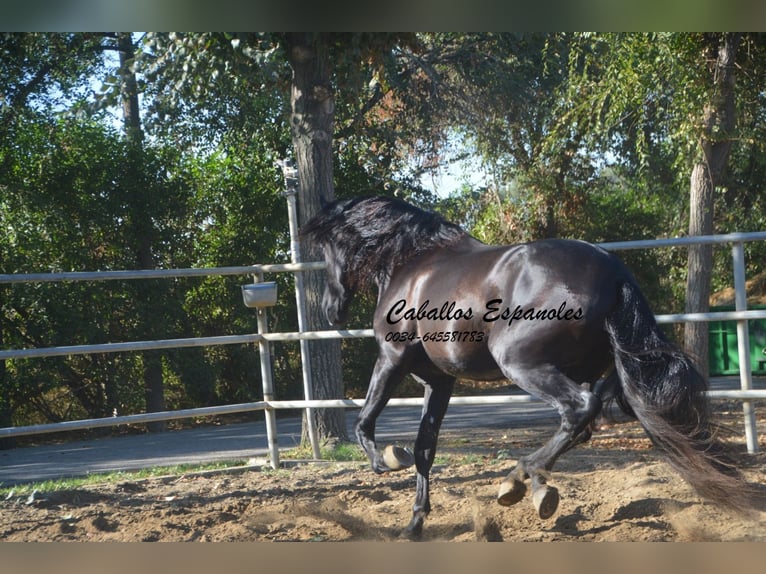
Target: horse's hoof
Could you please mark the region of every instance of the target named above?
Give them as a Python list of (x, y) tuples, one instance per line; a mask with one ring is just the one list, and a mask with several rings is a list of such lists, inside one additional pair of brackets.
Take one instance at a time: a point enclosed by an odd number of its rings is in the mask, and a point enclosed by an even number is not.
[(383, 461), (388, 468), (393, 471), (401, 470), (412, 466), (415, 462), (414, 455), (408, 450), (399, 446), (387, 445), (383, 451)]
[(533, 492), (532, 499), (534, 505), (541, 519), (548, 519), (556, 512), (559, 502), (560, 497), (557, 489), (554, 487), (543, 485)]
[(525, 495), (527, 487), (524, 482), (516, 478), (505, 480), (503, 483), (501, 483), (497, 499), (498, 503), (503, 506), (510, 506), (522, 500)]
[(422, 540), (422, 526), (418, 528), (413, 528), (409, 527), (405, 528), (398, 536), (399, 540), (404, 541), (418, 542)]

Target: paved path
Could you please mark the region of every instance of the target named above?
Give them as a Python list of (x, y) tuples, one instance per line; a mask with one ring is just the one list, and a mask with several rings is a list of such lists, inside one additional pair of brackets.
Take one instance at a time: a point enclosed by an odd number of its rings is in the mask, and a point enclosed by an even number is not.
[[(64, 444), (56, 444), (0, 450), (0, 485), (5, 485), (96, 473), (189, 463), (205, 463), (219, 461), (248, 459), (268, 456), (265, 422), (261, 421), (217, 426), (208, 426), (192, 429), (68, 442)], [(490, 430), (525, 426), (531, 422), (550, 419), (552, 431), (557, 419), (555, 411), (540, 403), (470, 406), (452, 404), (443, 425), (443, 432), (482, 428)], [(380, 416), (377, 427), (377, 438), (382, 442), (401, 441), (405, 444), (412, 444), (419, 423), (420, 407), (390, 407)], [(300, 443), (301, 417), (278, 418), (279, 448), (284, 449), (291, 448)], [(347, 409), (346, 416), (349, 427), (349, 436), (353, 436), (351, 428), (359, 409)]]
[[(133, 435), (22, 448), (0, 451), (0, 485), (40, 481), (55, 478), (121, 470), (132, 470), (156, 466), (246, 459), (268, 456), (265, 422), (254, 422), (219, 426), (212, 426), (166, 433)], [(499, 429), (525, 428), (537, 424), (550, 424), (553, 432), (558, 419), (554, 410), (540, 402), (497, 405), (451, 405), (442, 427), (444, 432), (486, 429), (488, 436)], [(404, 444), (412, 444), (419, 423), (420, 407), (388, 407), (378, 420), (377, 437), (380, 442), (400, 441)], [(292, 448), (300, 442), (301, 422), (299, 417), (278, 419), (279, 448)], [(712, 380), (711, 388), (737, 388), (738, 380)], [(354, 436), (350, 428), (359, 409), (346, 409), (350, 436)], [(763, 388), (764, 380), (758, 380), (757, 388)]]

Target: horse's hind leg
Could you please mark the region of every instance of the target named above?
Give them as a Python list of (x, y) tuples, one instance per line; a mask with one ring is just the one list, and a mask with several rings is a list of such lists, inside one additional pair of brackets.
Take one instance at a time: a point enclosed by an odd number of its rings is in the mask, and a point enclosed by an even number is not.
[(541, 448), (528, 456), (523, 457), (501, 485), (497, 501), (503, 505), (511, 505), (522, 499), (526, 490), (524, 480), (530, 477), (532, 488), (532, 500), (541, 518), (547, 518), (553, 515), (557, 509), (559, 498), (558, 491), (547, 484), (546, 475), (560, 455), (590, 437), (590, 424), (600, 412), (602, 404), (599, 398), (564, 375), (552, 365), (531, 369), (515, 368), (508, 376), (520, 387), (556, 408), (561, 416), (561, 424), (555, 435)]

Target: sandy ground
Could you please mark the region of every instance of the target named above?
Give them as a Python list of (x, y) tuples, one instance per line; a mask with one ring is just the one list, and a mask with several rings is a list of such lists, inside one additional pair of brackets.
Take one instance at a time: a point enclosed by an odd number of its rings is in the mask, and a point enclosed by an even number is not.
[[(378, 476), (362, 462), (296, 463), (275, 471), (266, 466), (95, 485), (68, 490), (10, 496), (0, 502), (0, 541), (396, 541), (402, 528), (408, 523), (414, 495), (414, 472), (410, 470)], [(562, 493), (558, 512), (548, 520), (538, 518), (528, 497), (509, 509), (494, 502), (499, 484), (513, 466), (515, 458), (536, 449), (553, 430), (550, 426), (474, 436), (443, 434), (432, 476), (432, 511), (425, 524), (423, 540), (437, 541), (766, 541), (766, 498), (761, 494), (753, 504), (753, 516), (745, 518), (731, 515), (703, 502), (658, 456), (636, 423), (626, 422), (604, 427), (590, 442), (561, 457), (549, 480)], [(744, 454), (740, 436), (733, 439), (744, 476), (762, 492), (766, 491), (765, 456)], [(722, 413), (736, 423), (740, 414), (735, 411)], [(766, 421), (759, 420), (760, 437)]]

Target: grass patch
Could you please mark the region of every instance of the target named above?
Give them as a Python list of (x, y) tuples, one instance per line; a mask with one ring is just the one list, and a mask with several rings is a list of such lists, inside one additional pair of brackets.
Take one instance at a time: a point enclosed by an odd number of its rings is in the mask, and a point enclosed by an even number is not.
[(0, 500), (18, 496), (28, 495), (37, 492), (44, 493), (75, 489), (95, 485), (106, 484), (185, 474), (189, 473), (210, 471), (245, 466), (247, 462), (241, 459), (200, 464), (184, 464), (168, 466), (160, 466), (132, 471), (119, 471), (107, 473), (100, 473), (79, 477), (63, 478), (31, 483), (18, 484), (10, 486), (0, 486)]
[[(332, 461), (363, 461), (367, 460), (366, 456), (358, 444), (351, 442), (326, 441), (320, 444), (320, 459)], [(303, 444), (292, 449), (280, 452), (280, 457), (289, 460), (301, 459), (312, 460), (314, 458), (312, 449), (309, 444)]]

